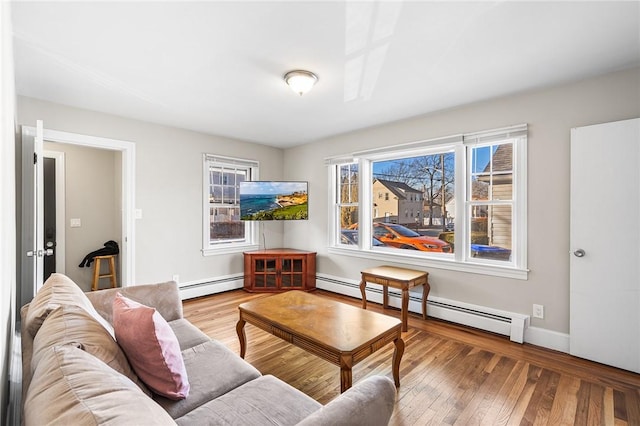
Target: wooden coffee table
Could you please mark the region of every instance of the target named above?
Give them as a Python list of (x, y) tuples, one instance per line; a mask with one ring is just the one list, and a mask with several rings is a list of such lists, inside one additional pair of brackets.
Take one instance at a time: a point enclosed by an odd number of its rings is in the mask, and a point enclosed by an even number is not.
[(334, 301), (300, 291), (295, 290), (239, 304), (239, 320), (236, 327), (240, 343), (240, 356), (244, 358), (246, 350), (246, 339), (244, 327), (247, 322), (340, 367), (341, 393), (352, 387), (352, 366), (393, 341), (395, 347), (392, 360), (392, 369), (395, 386), (399, 387), (399, 368), (404, 349), (404, 342), (401, 337), (401, 321), (395, 318), (368, 311), (343, 303)]

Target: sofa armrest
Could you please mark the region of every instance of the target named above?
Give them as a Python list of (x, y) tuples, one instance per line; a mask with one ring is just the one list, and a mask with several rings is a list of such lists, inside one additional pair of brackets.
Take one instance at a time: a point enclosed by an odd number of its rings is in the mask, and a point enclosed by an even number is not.
[(335, 426), (347, 424), (351, 426), (387, 426), (395, 405), (396, 389), (392, 380), (384, 376), (372, 376), (360, 382), (334, 399), (326, 405), (303, 420), (298, 426)]
[(183, 309), (178, 287), (177, 283), (173, 281), (163, 283), (155, 284), (150, 284), (100, 290), (85, 293), (99, 314), (112, 324), (113, 322), (112, 306), (116, 293), (120, 292), (124, 296), (143, 304), (155, 308), (167, 322), (183, 318)]

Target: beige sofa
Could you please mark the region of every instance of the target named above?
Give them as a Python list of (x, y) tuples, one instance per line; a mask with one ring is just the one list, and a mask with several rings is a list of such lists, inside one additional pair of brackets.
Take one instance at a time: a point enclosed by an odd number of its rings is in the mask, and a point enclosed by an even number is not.
[[(173, 282), (83, 293), (70, 279), (60, 274), (53, 274), (30, 304), (24, 306), (21, 311), (23, 374), (23, 423), (27, 425), (62, 424), (162, 425), (167, 424), (192, 425), (387, 425), (395, 403), (396, 388), (388, 377), (376, 376), (363, 380), (324, 406), (275, 377), (264, 375), (220, 343), (208, 337), (184, 318), (177, 285)], [(191, 388), (187, 398), (176, 401), (159, 396), (150, 391), (134, 372), (112, 334), (112, 303), (117, 291), (129, 298), (156, 309), (168, 323), (178, 339)]]

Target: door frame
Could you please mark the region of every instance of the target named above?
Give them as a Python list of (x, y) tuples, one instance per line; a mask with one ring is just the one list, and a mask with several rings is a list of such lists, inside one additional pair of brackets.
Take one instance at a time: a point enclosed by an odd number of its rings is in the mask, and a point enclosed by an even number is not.
[[(135, 144), (132, 142), (60, 131), (44, 129), (43, 141), (52, 142), (96, 148), (121, 152), (122, 184), (122, 210), (121, 215), (122, 229), (120, 253), (121, 265), (121, 286), (126, 287), (134, 284), (135, 280), (135, 155)], [(24, 127), (35, 132), (35, 128), (28, 126)]]
[[(55, 160), (55, 175), (56, 181), (55, 185), (56, 197), (55, 201), (56, 221), (56, 272), (65, 274), (66, 270), (65, 262), (66, 260), (66, 235), (65, 220), (66, 216), (65, 205), (66, 196), (65, 187), (65, 153), (57, 151), (43, 150), (43, 157), (47, 158), (51, 158)], [(59, 251), (57, 247), (61, 247), (64, 249)]]

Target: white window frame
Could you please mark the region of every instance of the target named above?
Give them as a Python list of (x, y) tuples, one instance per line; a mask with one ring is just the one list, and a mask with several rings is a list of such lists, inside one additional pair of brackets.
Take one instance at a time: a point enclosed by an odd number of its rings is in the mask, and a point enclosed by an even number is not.
[(203, 207), (202, 250), (203, 256), (207, 256), (219, 254), (234, 253), (251, 250), (256, 250), (259, 248), (258, 239), (258, 229), (256, 225), (253, 221), (245, 221), (245, 238), (241, 240), (210, 242), (210, 214), (209, 191), (209, 174), (210, 166), (214, 165), (225, 168), (232, 169), (245, 169), (248, 171), (250, 180), (259, 180), (259, 163), (252, 160), (221, 156), (203, 153), (202, 192)]
[[(349, 255), (382, 261), (393, 262), (504, 277), (520, 279), (527, 279), (528, 275), (526, 249), (527, 245), (526, 232), (527, 227), (526, 158), (527, 126), (523, 124), (494, 130), (422, 141), (358, 152), (339, 158), (328, 159), (326, 163), (329, 167), (330, 184), (333, 189), (330, 200), (331, 217), (329, 223), (333, 226), (330, 230), (329, 253)], [(359, 223), (372, 223), (371, 210), (362, 206), (372, 206), (372, 189), (370, 184), (364, 184), (372, 181), (372, 162), (393, 158), (426, 155), (448, 151), (455, 153), (455, 208), (456, 226), (454, 243), (456, 248), (453, 254), (420, 252), (371, 246), (371, 228), (367, 226), (359, 227), (358, 246), (341, 244), (339, 238), (340, 219), (336, 215), (337, 183), (335, 179), (337, 167), (348, 162), (357, 161), (359, 166)], [(468, 180), (470, 176), (469, 154), (471, 147), (493, 143), (509, 140), (513, 143), (512, 257), (510, 262), (486, 259), (471, 258), (468, 240), (470, 229), (469, 204), (467, 200)]]

